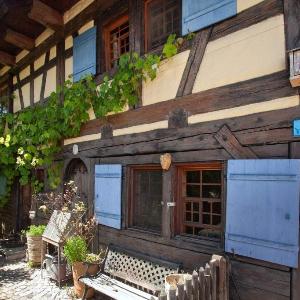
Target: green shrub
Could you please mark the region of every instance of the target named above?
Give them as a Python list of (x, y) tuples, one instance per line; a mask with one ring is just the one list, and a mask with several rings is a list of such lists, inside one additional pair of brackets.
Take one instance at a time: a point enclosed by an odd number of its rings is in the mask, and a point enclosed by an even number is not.
[(81, 237), (79, 236), (75, 236), (68, 239), (64, 247), (64, 255), (66, 258), (69, 264), (71, 264), (71, 265), (76, 262), (82, 262), (86, 260), (88, 248), (87, 250), (87, 244), (85, 240)]
[(26, 234), (29, 236), (42, 236), (42, 234), (43, 234), (46, 227), (45, 225), (32, 225), (26, 230)]

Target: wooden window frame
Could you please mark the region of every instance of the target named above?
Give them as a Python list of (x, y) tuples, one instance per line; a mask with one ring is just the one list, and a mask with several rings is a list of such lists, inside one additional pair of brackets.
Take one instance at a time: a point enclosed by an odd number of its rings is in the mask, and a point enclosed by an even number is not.
[[(149, 49), (148, 40), (149, 29), (148, 22), (148, 10), (149, 4), (156, 0), (145, 0), (144, 3), (144, 43), (145, 53), (153, 51), (157, 48), (158, 48), (162, 45)], [(181, 17), (182, 11), (181, 4), (181, 0), (177, 0), (178, 4), (179, 16), (179, 25), (178, 30), (179, 28), (179, 32), (181, 35)]]
[[(138, 170), (156, 170), (163, 171), (160, 165), (154, 164), (149, 164), (145, 165), (132, 165), (127, 167), (127, 174), (128, 178), (127, 185), (128, 189), (127, 190), (127, 197), (128, 201), (126, 202), (128, 203), (127, 218), (126, 227), (131, 230), (135, 230), (147, 233), (161, 236), (163, 228), (162, 229), (163, 223), (163, 206), (162, 209), (162, 213), (161, 228), (159, 232), (145, 229), (133, 226), (133, 214), (134, 204), (133, 206), (134, 200), (134, 172)], [(163, 176), (162, 178), (162, 190), (163, 188)]]
[[(223, 162), (202, 162), (197, 163), (181, 164), (175, 165), (177, 166), (175, 183), (176, 185), (175, 195), (176, 205), (176, 210), (174, 224), (175, 222), (175, 235), (184, 236), (195, 239), (200, 240), (205, 240), (222, 241), (225, 228), (225, 200), (224, 193), (226, 188), (224, 174), (225, 166)], [(182, 188), (184, 183), (183, 178), (185, 171), (193, 171), (200, 170), (221, 170), (221, 195), (220, 199), (221, 203), (221, 223), (218, 230), (214, 225), (210, 228), (215, 229), (220, 232), (220, 238), (209, 237), (192, 235), (184, 232), (184, 226), (186, 225), (184, 219), (184, 201), (182, 201), (183, 196), (182, 195), (183, 190)], [(209, 229), (210, 225), (207, 225), (205, 227)], [(204, 200), (200, 200), (201, 202)]]
[[(110, 22), (106, 23), (103, 27), (103, 34), (104, 48), (105, 66), (105, 70), (108, 71), (112, 70), (113, 69), (110, 64), (111, 64), (110, 57), (110, 32), (117, 27), (128, 21), (129, 23), (129, 16), (127, 12), (126, 14), (124, 14)], [(130, 37), (130, 28), (129, 30), (129, 39)]]

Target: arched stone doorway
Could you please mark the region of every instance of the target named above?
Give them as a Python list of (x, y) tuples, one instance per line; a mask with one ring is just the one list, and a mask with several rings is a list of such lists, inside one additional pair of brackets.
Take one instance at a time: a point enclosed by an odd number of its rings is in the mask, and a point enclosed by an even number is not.
[(76, 158), (72, 160), (71, 160), (66, 169), (64, 178), (64, 182), (74, 181), (74, 182), (78, 189), (77, 191), (82, 200), (87, 206), (88, 210), (89, 209), (88, 196), (89, 184), (88, 179), (89, 181), (88, 170), (85, 164), (81, 159), (77, 158)]

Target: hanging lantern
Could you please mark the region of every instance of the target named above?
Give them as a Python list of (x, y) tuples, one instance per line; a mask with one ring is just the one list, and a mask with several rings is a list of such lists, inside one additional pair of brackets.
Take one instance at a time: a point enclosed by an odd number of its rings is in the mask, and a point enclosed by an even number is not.
[(170, 168), (172, 160), (171, 154), (167, 153), (164, 154), (160, 156), (160, 161), (162, 169), (166, 171)]

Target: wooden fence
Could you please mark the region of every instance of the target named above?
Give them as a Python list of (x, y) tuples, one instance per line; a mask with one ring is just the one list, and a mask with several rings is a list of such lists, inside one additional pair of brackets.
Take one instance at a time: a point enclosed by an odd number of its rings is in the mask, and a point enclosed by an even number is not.
[(229, 267), (227, 261), (223, 256), (213, 255), (210, 261), (204, 268), (202, 266), (198, 271), (194, 271), (192, 275), (189, 274), (185, 275), (184, 282), (179, 282), (175, 285), (171, 285), (169, 289), (165, 291), (162, 291), (159, 297), (159, 300), (225, 300), (229, 300)]

